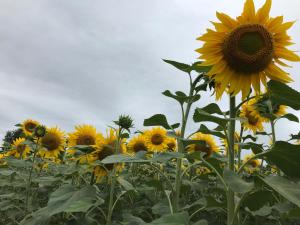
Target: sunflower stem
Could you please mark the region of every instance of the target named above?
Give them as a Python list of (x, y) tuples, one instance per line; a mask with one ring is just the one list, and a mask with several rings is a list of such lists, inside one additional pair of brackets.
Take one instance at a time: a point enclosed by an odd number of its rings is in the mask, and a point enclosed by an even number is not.
[[(229, 164), (228, 166), (229, 170), (234, 171), (235, 164), (234, 159), (234, 144), (235, 124), (235, 117), (236, 113), (235, 100), (235, 96), (230, 96), (230, 102), (229, 100), (230, 108), (230, 119), (228, 129), (228, 141), (229, 139), (228, 148), (228, 160)], [(234, 218), (235, 203), (234, 199), (235, 197), (235, 193), (229, 188), (228, 187), (227, 194), (227, 225), (231, 225)]]
[[(186, 106), (186, 107), (185, 111), (183, 107), (181, 104), (182, 114), (182, 124), (180, 132), (180, 139), (177, 139), (178, 147), (178, 152), (183, 153), (184, 151), (184, 146), (181, 140), (182, 139), (183, 139), (185, 135), (185, 131), (187, 123), (190, 110), (193, 103), (194, 102), (190, 100), (193, 95), (194, 91), (194, 87), (191, 76), (189, 73), (190, 83), (189, 99)], [(179, 205), (181, 186), (181, 178), (182, 168), (181, 170), (182, 164), (182, 160), (183, 159), (179, 158), (177, 159), (176, 168), (175, 188), (175, 190), (173, 202), (173, 207), (174, 213), (178, 212), (179, 210)]]
[[(110, 189), (109, 198), (108, 211), (106, 225), (111, 225), (112, 221), (113, 206), (114, 200), (114, 194), (116, 183), (116, 173), (115, 164), (113, 167), (113, 170), (110, 177)], [(118, 127), (120, 128), (117, 131), (117, 137), (115, 145), (115, 152), (117, 155), (120, 151), (121, 136), (122, 128)]]
[(272, 145), (274, 145), (276, 141), (275, 125), (275, 124), (273, 119), (270, 120), (270, 121), (272, 132)]
[(37, 139), (37, 143), (36, 143), (33, 156), (32, 163), (29, 173), (28, 181), (27, 186), (25, 202), (26, 212), (28, 212), (29, 204), (29, 196), (31, 187), (32, 177), (33, 170), (36, 156), (37, 154), (39, 140), (39, 136)]

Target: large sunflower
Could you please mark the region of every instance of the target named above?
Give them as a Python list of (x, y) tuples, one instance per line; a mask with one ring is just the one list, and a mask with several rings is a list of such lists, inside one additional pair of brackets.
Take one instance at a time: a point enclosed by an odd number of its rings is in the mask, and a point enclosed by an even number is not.
[(254, 99), (252, 99), (242, 105), (242, 108), (240, 113), (240, 117), (246, 120), (242, 122), (245, 129), (246, 130), (251, 130), (255, 133), (258, 131), (262, 131), (264, 130), (263, 123), (266, 120), (262, 117), (261, 117), (259, 113), (256, 109), (256, 100)]
[(31, 119), (28, 119), (24, 121), (23, 122), (21, 125), (23, 131), (25, 135), (32, 135), (34, 133), (35, 129), (39, 124), (40, 123), (36, 121)]
[(23, 142), (27, 140), (24, 138), (17, 138), (17, 139), (13, 141), (11, 151), (10, 149), (9, 155), (12, 155), (17, 158), (26, 158), (27, 156), (30, 152), (30, 148), (25, 144)]
[(299, 61), (300, 57), (293, 52), (287, 49), (287, 46), (292, 45), (291, 38), (286, 31), (292, 26), (294, 22), (283, 22), (283, 16), (271, 17), (269, 16), (272, 0), (266, 0), (265, 4), (256, 12), (253, 0), (246, 0), (243, 12), (240, 16), (234, 19), (223, 13), (216, 12), (216, 15), (220, 22), (212, 22), (216, 30), (208, 29), (206, 33), (197, 39), (206, 43), (201, 48), (196, 50), (202, 55), (199, 58), (206, 61), (201, 65), (209, 65), (213, 68), (206, 74), (211, 78), (221, 84), (219, 92), (223, 93), (226, 88), (229, 87), (229, 92), (235, 95), (241, 91), (244, 99), (248, 95), (251, 87), (252, 86), (256, 92), (260, 92), (260, 83), (266, 84), (267, 78), (279, 81), (285, 83), (292, 81), (288, 73), (282, 70), (278, 65), (287, 66), (281, 59), (292, 61)]
[(166, 130), (160, 127), (156, 127), (149, 130), (146, 130), (144, 133), (146, 140), (147, 146), (149, 151), (154, 152), (162, 152), (167, 150), (168, 149), (167, 140), (168, 142), (167, 132)]
[(200, 132), (198, 132), (191, 137), (191, 140), (196, 140), (205, 142), (202, 144), (192, 144), (188, 146), (187, 150), (190, 152), (203, 152), (207, 154), (203, 157), (208, 157), (214, 152), (219, 152), (219, 148), (212, 135), (208, 134), (204, 134)]
[(141, 134), (138, 134), (140, 135), (134, 137), (128, 142), (127, 147), (128, 151), (131, 153), (136, 153), (142, 151), (146, 151), (148, 150), (146, 142), (145, 136)]
[[(117, 154), (117, 148), (116, 150), (117, 144), (117, 137), (116, 132), (115, 130), (111, 128), (107, 133), (107, 135), (104, 139), (104, 144), (100, 145), (98, 149), (92, 153), (93, 161), (98, 160), (102, 160), (111, 155)], [(97, 180), (98, 181), (104, 176), (107, 174), (107, 171), (111, 171), (114, 167), (117, 172), (118, 172), (122, 170), (124, 166), (124, 164), (120, 163), (116, 164), (106, 164), (102, 167), (103, 166), (97, 166), (94, 168), (94, 172)], [(126, 154), (127, 152), (125, 144), (126, 139), (122, 139), (120, 145), (118, 146), (119, 152), (119, 153)]]
[(42, 157), (47, 158), (58, 158), (59, 154), (64, 151), (65, 141), (66, 141), (64, 132), (62, 131), (57, 127), (52, 127), (54, 128), (47, 128), (46, 134), (41, 138), (39, 143), (42, 147), (39, 152)]
[(101, 145), (104, 143), (104, 138), (102, 134), (97, 132), (95, 127), (91, 125), (82, 125), (80, 126), (75, 126), (75, 130), (74, 132), (69, 134), (68, 141), (68, 145), (69, 147), (73, 147), (77, 145), (86, 145), (94, 147)]

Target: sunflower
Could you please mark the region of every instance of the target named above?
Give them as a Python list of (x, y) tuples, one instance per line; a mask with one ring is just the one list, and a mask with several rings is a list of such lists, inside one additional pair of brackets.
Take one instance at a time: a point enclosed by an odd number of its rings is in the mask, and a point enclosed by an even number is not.
[(87, 145), (93, 147), (95, 147), (103, 144), (104, 142), (104, 138), (102, 134), (97, 132), (95, 127), (91, 125), (83, 125), (79, 126), (75, 126), (75, 130), (74, 132), (69, 134), (68, 141), (68, 145), (69, 147), (73, 147), (77, 145)]
[[(258, 170), (259, 170), (260, 164), (261, 166), (261, 161), (258, 159), (253, 159), (246, 165), (245, 170), (247, 172), (252, 173)], [(244, 163), (246, 162), (254, 156), (253, 154), (250, 154), (245, 156), (243, 161)]]
[(146, 130), (144, 133), (146, 140), (147, 146), (149, 151), (154, 152), (161, 152), (166, 151), (167, 147), (168, 149), (167, 143), (168, 139), (167, 135), (167, 131), (165, 129), (158, 127), (156, 127), (149, 130)]
[(34, 133), (35, 129), (39, 124), (40, 123), (34, 120), (28, 119), (24, 121), (23, 122), (21, 125), (23, 131), (25, 135), (32, 135)]
[(175, 151), (177, 146), (177, 142), (175, 138), (169, 137), (167, 137), (167, 150), (171, 151)]
[(47, 158), (58, 158), (59, 154), (64, 151), (65, 141), (66, 141), (64, 132), (62, 131), (57, 127), (52, 127), (54, 128), (47, 128), (46, 134), (41, 138), (39, 143), (42, 147), (39, 152), (42, 157)]
[(192, 144), (187, 147), (188, 152), (203, 152), (207, 154), (203, 157), (208, 157), (214, 152), (219, 152), (219, 148), (214, 139), (212, 135), (208, 134), (204, 134), (200, 132), (198, 132), (191, 137), (191, 140), (196, 140), (205, 142), (202, 144)]
[[(234, 151), (237, 153), (239, 149), (239, 144), (238, 144), (240, 141), (240, 136), (236, 131), (234, 134), (234, 143), (235, 141), (234, 147)], [(227, 139), (225, 138), (221, 140), (222, 143), (225, 148), (225, 152), (227, 156), (227, 152), (228, 146)]]
[[(92, 161), (98, 160), (102, 160), (111, 155), (117, 154), (116, 143), (117, 145), (117, 137), (116, 130), (110, 128), (106, 136), (102, 145), (100, 145), (98, 149), (91, 154), (93, 159)], [(103, 166), (97, 166), (94, 168), (94, 172), (96, 177), (97, 182), (101, 180), (102, 177), (107, 175), (107, 171), (110, 171), (114, 169), (114, 167), (117, 172), (119, 172), (124, 168), (124, 164), (123, 163), (120, 163), (116, 164), (106, 164)], [(126, 154), (127, 152), (125, 144), (126, 139), (122, 139), (120, 144), (118, 147), (121, 154)]]
[(22, 143), (27, 140), (24, 138), (18, 138), (14, 140), (12, 144), (12, 148), (10, 152), (9, 151), (9, 155), (12, 155), (17, 158), (26, 158), (27, 156), (30, 152), (30, 148), (26, 144)]
[(212, 22), (215, 28), (214, 30), (208, 28), (206, 33), (197, 39), (204, 42), (204, 45), (196, 51), (202, 55), (198, 58), (205, 60), (201, 65), (212, 66), (212, 68), (207, 74), (210, 78), (214, 79), (216, 83), (221, 83), (220, 92), (223, 93), (226, 88), (229, 88), (229, 92), (235, 95), (241, 91), (243, 99), (248, 95), (252, 86), (256, 92), (260, 93), (260, 85), (261, 81), (266, 87), (267, 78), (279, 81), (285, 83), (292, 81), (291, 77), (277, 65), (288, 66), (281, 60), (295, 61), (299, 61), (300, 57), (286, 47), (292, 45), (291, 38), (286, 31), (292, 26), (294, 22), (283, 22), (283, 16), (269, 17), (272, 1), (266, 0), (265, 4), (256, 12), (253, 0), (246, 0), (243, 12), (240, 16), (235, 19), (223, 13), (216, 12), (216, 15), (220, 22)]
[(256, 109), (256, 105), (255, 107), (256, 100), (254, 99), (252, 99), (242, 105), (242, 108), (239, 116), (244, 119), (246, 120), (242, 122), (244, 129), (247, 130), (251, 130), (255, 133), (258, 131), (262, 131), (264, 130), (263, 123), (265, 120), (264, 118), (260, 116), (259, 112)]
[(129, 141), (127, 145), (128, 151), (132, 153), (136, 153), (140, 151), (147, 151), (148, 149), (146, 143), (146, 139), (144, 135), (140, 134), (139, 135), (134, 137)]

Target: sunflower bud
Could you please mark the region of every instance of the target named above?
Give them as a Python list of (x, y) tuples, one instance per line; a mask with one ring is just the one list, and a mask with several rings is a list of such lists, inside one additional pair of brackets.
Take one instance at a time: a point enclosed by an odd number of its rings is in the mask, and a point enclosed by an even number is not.
[(126, 115), (120, 115), (118, 121), (114, 121), (115, 123), (116, 124), (122, 128), (128, 130), (134, 126), (133, 121), (133, 120), (130, 116)]
[(38, 125), (35, 129), (34, 132), (34, 136), (35, 136), (39, 138), (43, 137), (46, 133), (46, 127), (42, 125)]

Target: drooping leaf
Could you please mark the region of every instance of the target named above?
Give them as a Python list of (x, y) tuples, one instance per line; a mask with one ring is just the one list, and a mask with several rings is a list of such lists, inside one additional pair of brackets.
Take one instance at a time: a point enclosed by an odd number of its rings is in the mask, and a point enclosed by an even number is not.
[(287, 142), (279, 141), (277, 142), (276, 142), (272, 149), (265, 154), (265, 157), (274, 164), (287, 175), (291, 177), (295, 177), (300, 178), (300, 145), (294, 145)]
[(171, 127), (168, 122), (166, 116), (162, 114), (156, 114), (149, 118), (144, 120), (144, 126), (161, 126), (168, 130), (169, 129), (171, 129)]
[(216, 103), (212, 103), (200, 109), (210, 114), (216, 114), (223, 115), (223, 113), (219, 107)]
[(280, 117), (281, 118), (285, 118), (293, 122), (295, 122), (299, 123), (299, 118), (295, 115), (291, 113), (287, 113), (289, 114), (286, 114)]
[(224, 170), (224, 174), (223, 176), (225, 181), (231, 190), (232, 190), (239, 193), (246, 193), (253, 189), (254, 187), (254, 183), (247, 182), (245, 181), (237, 174), (235, 172), (228, 169), (226, 169)]
[(207, 128), (204, 124), (201, 124), (199, 129), (198, 131), (205, 134), (210, 134), (218, 137), (224, 139), (226, 136), (221, 132), (215, 130), (211, 130)]
[(192, 71), (192, 67), (191, 66), (187, 64), (174, 61), (170, 60), (163, 59), (163, 61), (171, 65), (180, 70), (184, 72), (189, 73)]
[(270, 80), (268, 83), (268, 90), (270, 93), (271, 100), (281, 105), (286, 105), (296, 110), (300, 110), (300, 93), (287, 85), (278, 81)]
[(300, 207), (300, 183), (297, 183), (290, 180), (286, 178), (278, 176), (269, 176), (261, 180), (265, 182), (265, 183), (285, 198), (299, 207)]
[(195, 122), (212, 122), (217, 124), (223, 127), (225, 127), (228, 121), (229, 120), (215, 116), (212, 115), (207, 112), (202, 110), (203, 109), (198, 108), (197, 107), (193, 116), (194, 123)]
[(161, 218), (155, 220), (148, 224), (149, 225), (189, 225), (189, 218), (187, 212), (183, 212), (179, 213), (163, 215)]
[(191, 69), (199, 73), (206, 73), (210, 71), (212, 67), (213, 66), (202, 66), (201, 64), (202, 62), (200, 61), (198, 62), (196, 62), (192, 64)]

